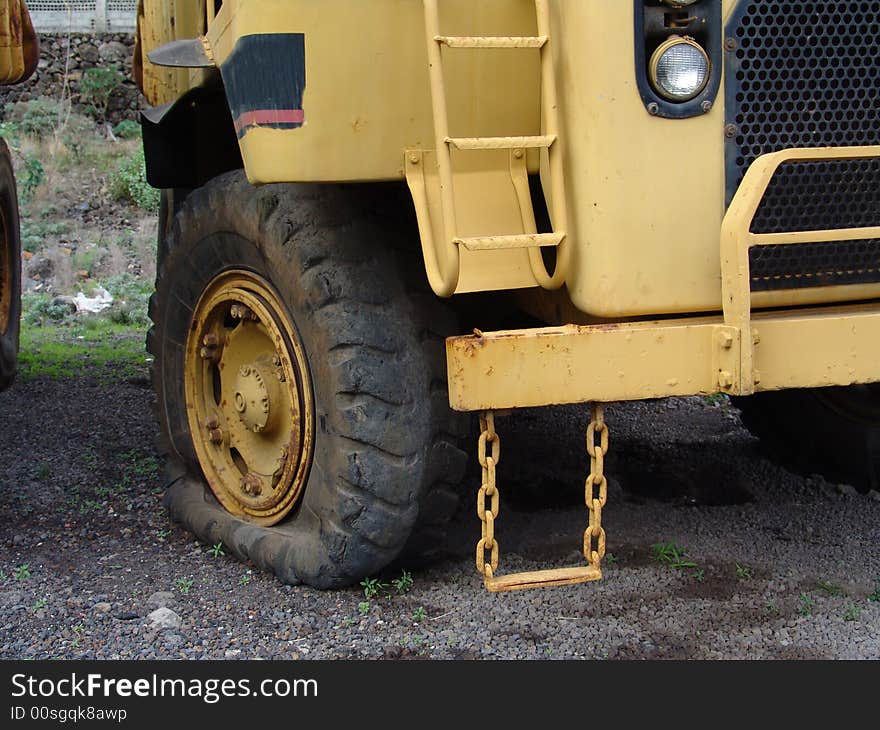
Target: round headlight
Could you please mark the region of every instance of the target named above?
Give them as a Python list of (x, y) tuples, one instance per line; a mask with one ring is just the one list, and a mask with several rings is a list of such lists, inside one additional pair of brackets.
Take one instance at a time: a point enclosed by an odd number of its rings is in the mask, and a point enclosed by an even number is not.
[(702, 91), (709, 79), (710, 63), (707, 53), (698, 43), (691, 39), (676, 36), (672, 36), (659, 46), (652, 56), (650, 63), (650, 80), (658, 94), (671, 101), (682, 102), (692, 99)]

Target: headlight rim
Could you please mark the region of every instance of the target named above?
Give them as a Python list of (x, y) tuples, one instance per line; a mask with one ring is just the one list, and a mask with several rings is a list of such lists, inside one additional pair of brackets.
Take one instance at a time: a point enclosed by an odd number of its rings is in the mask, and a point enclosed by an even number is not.
[[(706, 88), (712, 75), (712, 63), (708, 52), (701, 44), (694, 39), (687, 36), (671, 35), (662, 43), (656, 49), (651, 56), (648, 69), (648, 79), (653, 90), (667, 102), (679, 104), (683, 104), (691, 101), (700, 95)], [(658, 68), (663, 55), (677, 45), (687, 45), (697, 50), (704, 59), (706, 66), (706, 72), (700, 86), (689, 96), (677, 96), (667, 91), (659, 81)]]

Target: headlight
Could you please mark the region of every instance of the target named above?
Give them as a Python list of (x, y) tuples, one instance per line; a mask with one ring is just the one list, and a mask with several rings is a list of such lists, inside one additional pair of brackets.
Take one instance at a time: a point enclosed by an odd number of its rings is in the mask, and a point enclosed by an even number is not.
[(659, 46), (651, 58), (649, 67), (651, 83), (659, 95), (671, 101), (682, 102), (692, 99), (702, 91), (709, 79), (710, 61), (706, 52), (694, 39), (672, 36)]

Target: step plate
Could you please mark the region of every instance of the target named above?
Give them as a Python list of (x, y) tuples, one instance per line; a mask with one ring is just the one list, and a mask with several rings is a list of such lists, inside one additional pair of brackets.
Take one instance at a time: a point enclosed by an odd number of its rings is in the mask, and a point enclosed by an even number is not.
[(595, 581), (602, 579), (602, 572), (599, 568), (588, 565), (578, 567), (553, 569), (518, 573), (490, 578), (484, 581), (486, 589), (490, 592), (505, 592), (538, 588), (571, 585)]

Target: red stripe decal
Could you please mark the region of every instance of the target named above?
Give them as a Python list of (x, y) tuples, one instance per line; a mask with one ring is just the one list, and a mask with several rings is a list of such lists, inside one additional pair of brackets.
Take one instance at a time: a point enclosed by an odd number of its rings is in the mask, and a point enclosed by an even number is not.
[(277, 124), (302, 124), (304, 121), (304, 112), (301, 108), (291, 110), (257, 110), (243, 113), (235, 122), (235, 128), (237, 132), (253, 126)]

